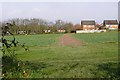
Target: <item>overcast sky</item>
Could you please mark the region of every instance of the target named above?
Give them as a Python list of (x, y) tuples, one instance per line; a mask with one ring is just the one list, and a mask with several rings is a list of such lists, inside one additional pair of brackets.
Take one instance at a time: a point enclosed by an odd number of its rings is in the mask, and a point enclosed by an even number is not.
[(2, 4), (0, 2), (0, 21), (2, 21)]
[(118, 2), (120, 0), (0, 0), (0, 2)]
[(118, 9), (118, 19), (120, 22), (120, 2), (119, 0)]
[[(45, 19), (50, 21), (54, 21), (58, 19), (61, 19), (65, 21), (71, 22), (75, 24), (80, 22), (80, 20), (87, 19), (95, 19), (96, 21), (96, 22), (100, 23), (105, 19), (118, 19), (118, 4), (117, 0), (115, 1), (109, 0), (110, 2), (105, 1), (107, 2), (102, 1), (100, 2), (90, 1), (88, 3), (87, 0), (85, 0), (86, 2), (70, 2), (72, 1), (64, 2), (53, 2), (55, 1), (47, 2), (14, 2), (14, 1), (2, 3), (2, 7), (0, 3), (0, 12), (1, 10), (2, 8), (2, 15), (0, 14), (1, 15), (3, 20), (5, 20), (15, 18), (40, 18)], [(0, 18), (1, 20), (1, 17)]]

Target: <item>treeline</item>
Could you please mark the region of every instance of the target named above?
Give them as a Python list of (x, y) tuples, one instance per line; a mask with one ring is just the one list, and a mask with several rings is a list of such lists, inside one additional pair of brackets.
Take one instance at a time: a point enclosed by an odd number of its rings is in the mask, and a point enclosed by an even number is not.
[(13, 19), (6, 21), (5, 21), (1, 23), (1, 27), (5, 26), (7, 22), (8, 23), (12, 24), (10, 26), (9, 24), (10, 30), (11, 32), (15, 34), (40, 34), (47, 33), (48, 29), (49, 31), (49, 33), (58, 33), (58, 30), (65, 30), (66, 33), (68, 33), (72, 30), (73, 26), (74, 25), (70, 22), (66, 22), (61, 20), (56, 20), (55, 22), (51, 22), (41, 19), (36, 18), (30, 19), (23, 19), (15, 18), (17, 19)]

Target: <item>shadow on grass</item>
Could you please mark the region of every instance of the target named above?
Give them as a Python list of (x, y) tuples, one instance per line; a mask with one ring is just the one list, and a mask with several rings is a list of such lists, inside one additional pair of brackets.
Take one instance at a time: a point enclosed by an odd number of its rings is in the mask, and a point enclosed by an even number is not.
[[(53, 73), (54, 71), (52, 73), (50, 69), (50, 73), (49, 70), (46, 69), (49, 67), (54, 67), (54, 66), (50, 64), (46, 64), (41, 62), (42, 63), (38, 62), (40, 63), (36, 62), (32, 63), (33, 62), (23, 62), (15, 59), (15, 58), (7, 56), (3, 56), (2, 58), (2, 62), (3, 66), (2, 69), (2, 73), (4, 78), (34, 78), (32, 77), (36, 78), (34, 77), (45, 78), (49, 78), (49, 75)], [(118, 67), (118, 63), (110, 62), (111, 63), (106, 63), (95, 65), (91, 65), (93, 66), (93, 70), (89, 72), (94, 75), (93, 78), (107, 78), (118, 79), (116, 80), (120, 79), (120, 76), (118, 70), (119, 70)], [(79, 63), (75, 63), (73, 64), (65, 65), (65, 66), (58, 68), (58, 70), (63, 69), (61, 70), (66, 71), (68, 72), (73, 69), (77, 66), (81, 65)], [(96, 68), (98, 69), (94, 69), (94, 66), (98, 67)], [(84, 66), (82, 66), (85, 67), (85, 70), (89, 69), (87, 68)], [(82, 68), (83, 67), (81, 67), (78, 68)], [(119, 64), (120, 66), (120, 63)]]
[[(102, 77), (116, 79), (120, 79), (120, 76), (118, 64), (120, 65), (120, 63), (110, 62), (108, 63), (101, 64), (97, 66), (98, 68), (97, 67), (98, 75), (99, 75), (103, 76)], [(104, 73), (103, 75), (101, 74)], [(100, 77), (101, 76), (99, 76), (99, 77)]]
[[(14, 57), (7, 56), (3, 56), (2, 59), (2, 66), (3, 64), (2, 69), (2, 77), (5, 78), (28, 78), (28, 75), (30, 78), (31, 74), (39, 72), (37, 73), (40, 73), (41, 69), (51, 66), (51, 65), (46, 64), (42, 63), (42, 62), (38, 64), (36, 61), (36, 63), (32, 63), (27, 61), (25, 62), (19, 61), (13, 58)], [(45, 76), (40, 76), (43, 77)]]

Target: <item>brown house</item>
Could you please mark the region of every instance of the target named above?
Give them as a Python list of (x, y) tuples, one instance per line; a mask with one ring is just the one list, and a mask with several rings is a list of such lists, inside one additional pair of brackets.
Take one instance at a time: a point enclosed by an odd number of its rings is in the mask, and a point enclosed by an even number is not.
[(85, 21), (81, 21), (81, 25), (83, 30), (95, 30), (95, 21), (93, 20), (83, 20)]
[(118, 21), (116, 20), (104, 20), (103, 25), (106, 29), (115, 30), (113, 29), (118, 29)]

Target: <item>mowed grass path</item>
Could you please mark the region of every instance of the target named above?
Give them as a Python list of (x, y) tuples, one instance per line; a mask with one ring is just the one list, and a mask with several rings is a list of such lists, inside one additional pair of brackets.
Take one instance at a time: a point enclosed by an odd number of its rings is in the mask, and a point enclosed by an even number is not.
[[(22, 62), (26, 62), (26, 61), (30, 63), (29, 65), (26, 65), (28, 70), (29, 70), (29, 77), (32, 78), (44, 78), (42, 77), (49, 78), (72, 78), (70, 77), (77, 78), (103, 78), (101, 77), (108, 78), (113, 78), (118, 77), (117, 71), (118, 51), (118, 45), (117, 41), (118, 39), (118, 35), (117, 31), (112, 31), (110, 32), (105, 33), (85, 34), (70, 34), (70, 36), (79, 40), (82, 42), (82, 45), (78, 46), (61, 46), (57, 45), (58, 41), (58, 38), (63, 35), (61, 34), (52, 34), (34, 35), (30, 35), (16, 36), (17, 40), (21, 42), (24, 42), (29, 46), (30, 50), (28, 52), (21, 48), (18, 48), (16, 52), (16, 55), (18, 59), (24, 61)], [(17, 78), (19, 76), (21, 77), (18, 72)], [(17, 76), (11, 75), (11, 77), (15, 77)]]

